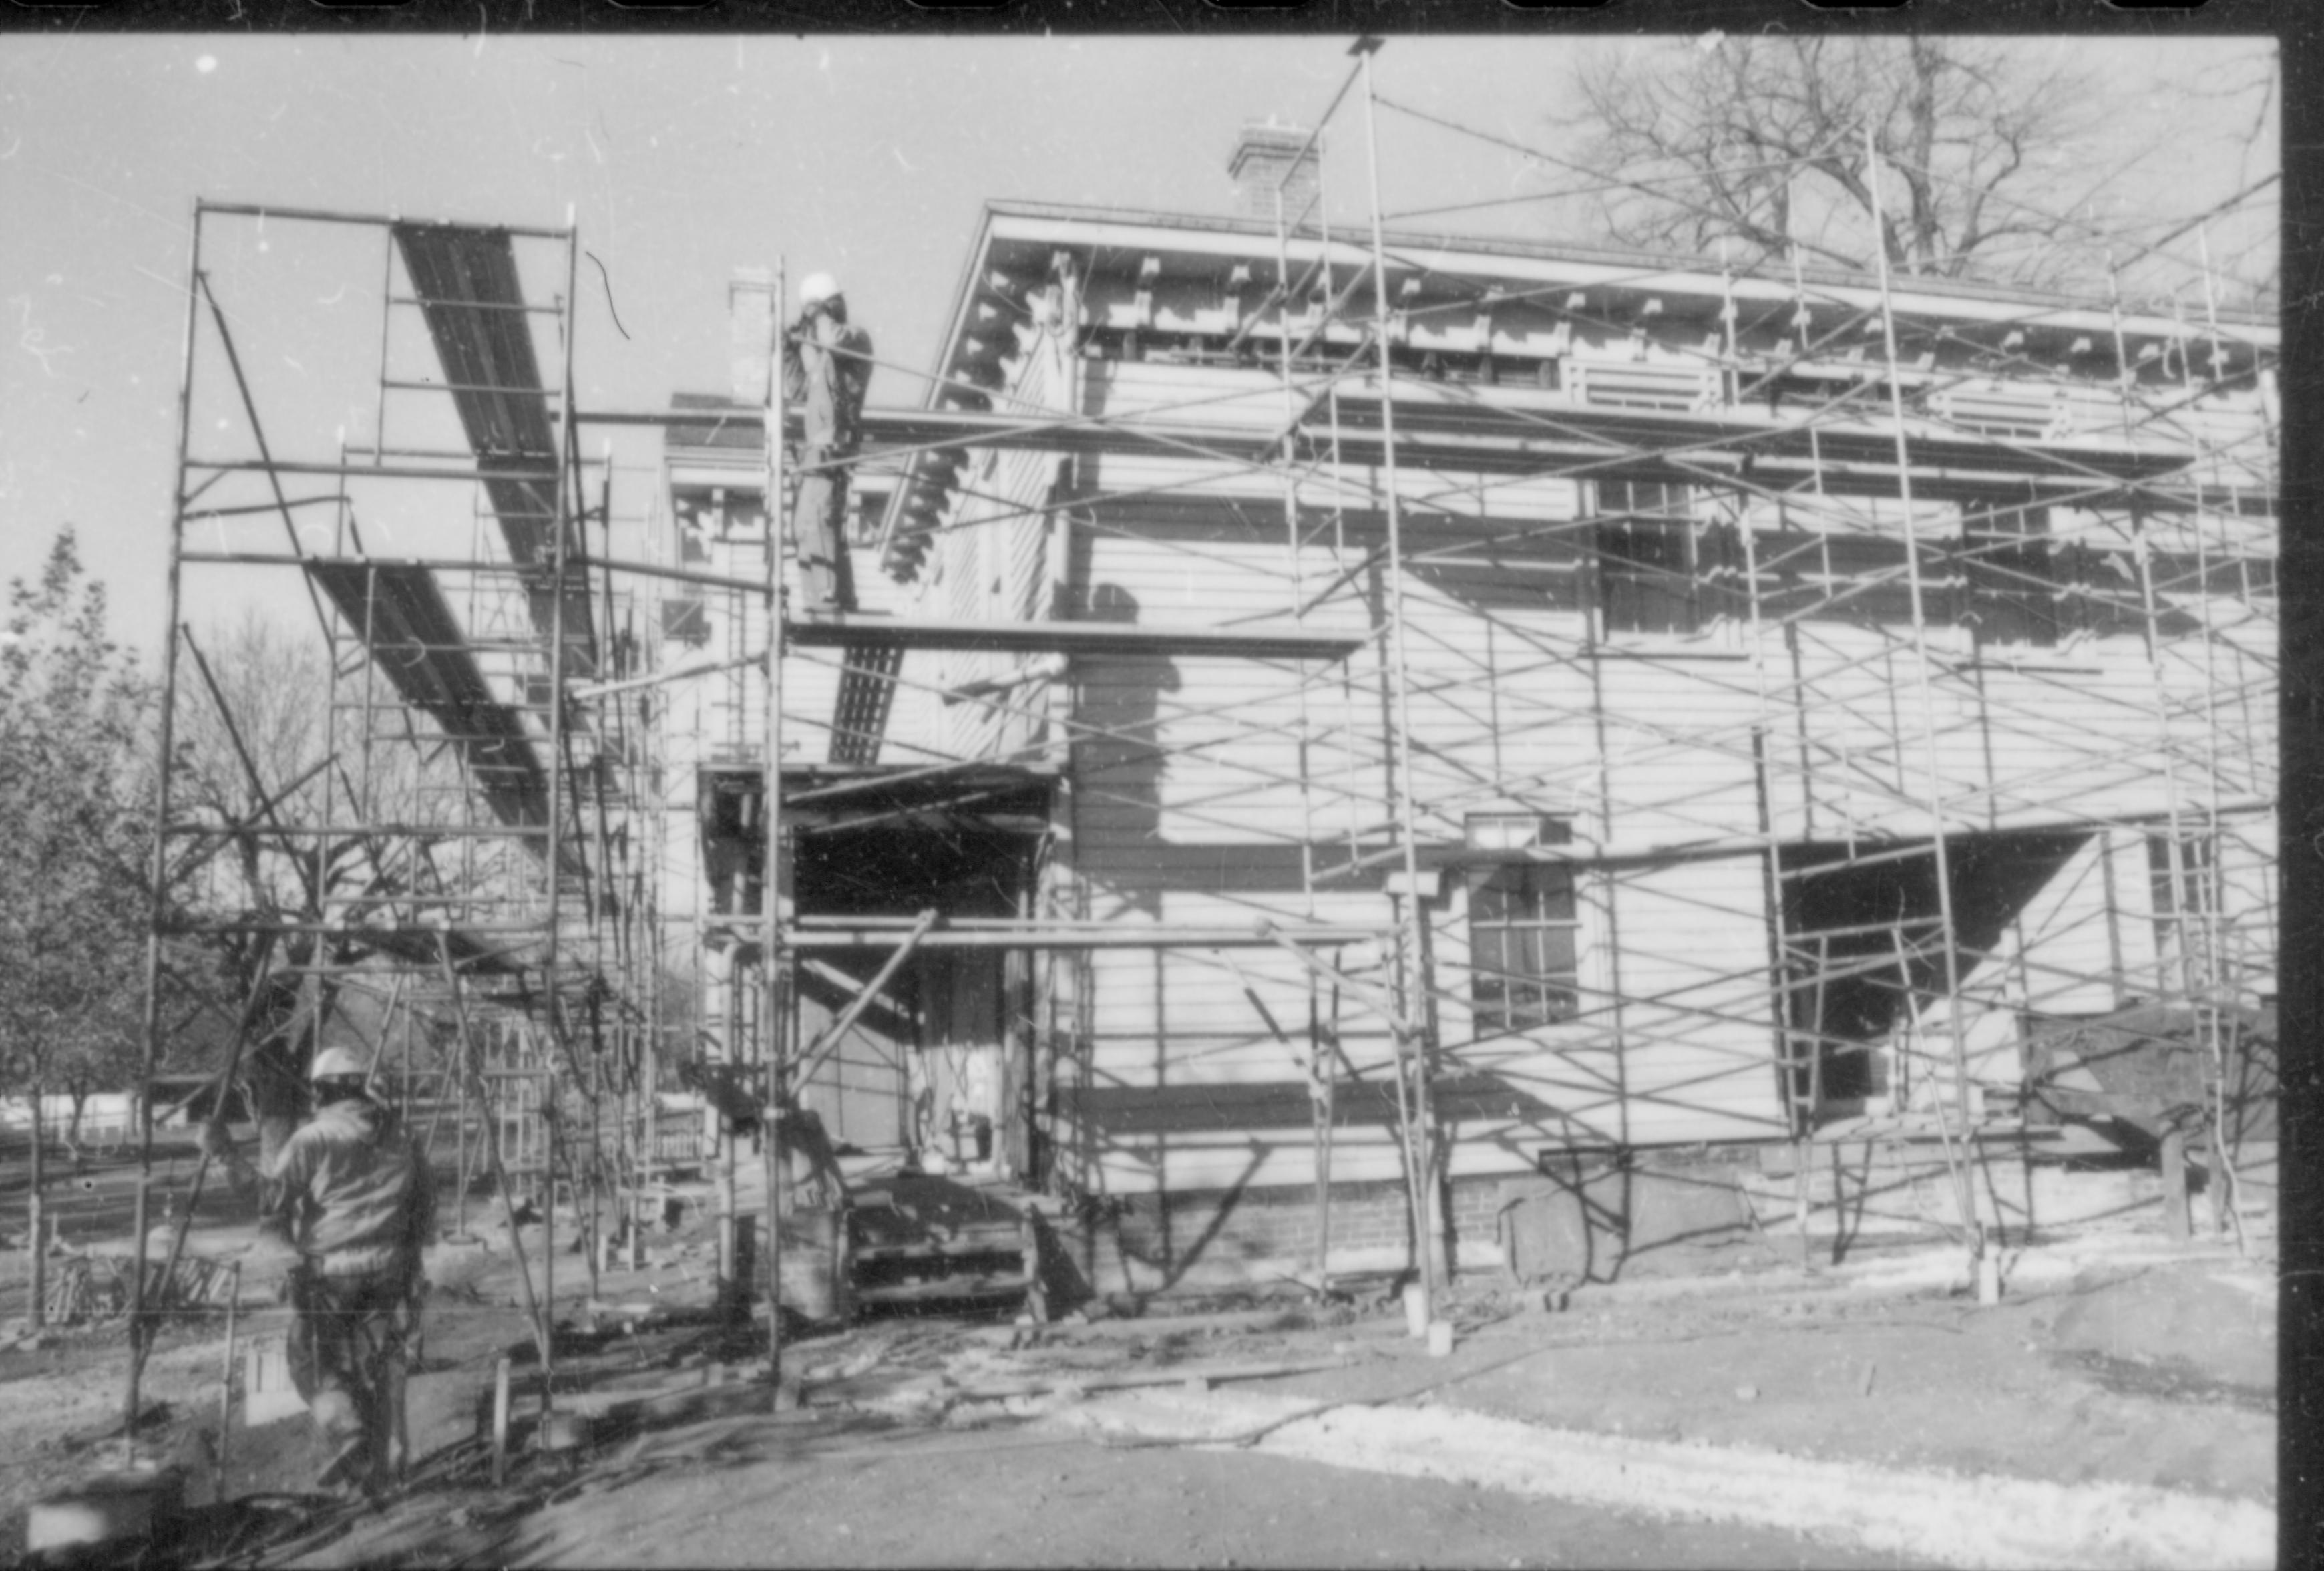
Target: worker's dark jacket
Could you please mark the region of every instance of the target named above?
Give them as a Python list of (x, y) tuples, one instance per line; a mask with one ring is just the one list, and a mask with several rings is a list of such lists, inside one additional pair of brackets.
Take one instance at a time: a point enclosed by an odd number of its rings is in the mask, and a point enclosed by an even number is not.
[(801, 410), (805, 448), (829, 457), (853, 454), (861, 441), (860, 415), (872, 371), (872, 340), (863, 328), (817, 316), (797, 343), (786, 343), (783, 371), (785, 400)]
[(329, 1104), (283, 1144), (268, 1176), (273, 1212), (285, 1224), (290, 1240), (323, 1276), (358, 1276), (416, 1269), (421, 1247), (434, 1227), (434, 1184), (423, 1155), (392, 1111), (364, 1098)]

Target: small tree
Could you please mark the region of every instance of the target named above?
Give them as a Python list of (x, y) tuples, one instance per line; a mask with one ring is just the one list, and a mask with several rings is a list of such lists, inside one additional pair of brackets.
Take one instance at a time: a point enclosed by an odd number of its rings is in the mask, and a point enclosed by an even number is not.
[(106, 636), (104, 587), (86, 578), (71, 530), (60, 533), (37, 581), (12, 580), (0, 657), (0, 1060), (14, 1091), (30, 1095), (33, 1109), (33, 1219), (36, 1246), (41, 1190), (42, 1099), (52, 1088), (70, 1088), (78, 1108), (101, 1085), (126, 1086), (137, 1060), (142, 1035), (152, 774), (148, 742), (152, 692), (130, 657)]

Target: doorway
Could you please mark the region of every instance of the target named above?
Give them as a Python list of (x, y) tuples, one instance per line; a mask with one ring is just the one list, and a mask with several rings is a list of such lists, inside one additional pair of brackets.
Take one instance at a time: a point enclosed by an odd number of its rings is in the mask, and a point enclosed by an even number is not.
[[(1031, 1045), (1020, 1025), (1028, 1016), (1030, 967), (1021, 951), (995, 947), (945, 947), (941, 940), (917, 950), (878, 990), (802, 1085), (802, 1104), (820, 1115), (836, 1145), (915, 1160), (928, 1171), (1001, 1179), (1019, 1178), (1027, 1147), (1025, 1095)], [(850, 792), (849, 811), (795, 817), (793, 888), (801, 923), (811, 930), (817, 918), (909, 919), (933, 908), (943, 915), (947, 938), (969, 930), (948, 924), (1028, 915), (1038, 853), (1047, 827), (1047, 783), (1018, 777), (1006, 793), (988, 793), (973, 812), (882, 803), (883, 812)], [(801, 951), (795, 972), (795, 1043), (818, 1043), (892, 956), (889, 947)]]

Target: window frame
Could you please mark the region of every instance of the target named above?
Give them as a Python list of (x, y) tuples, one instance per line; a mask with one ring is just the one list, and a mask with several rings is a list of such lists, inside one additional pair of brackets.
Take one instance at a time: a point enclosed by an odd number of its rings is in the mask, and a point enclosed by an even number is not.
[(2173, 970), (2189, 993), (2200, 990), (2206, 950), (2202, 928), (2221, 917), (2225, 892), (2218, 836), (2204, 828), (2182, 829), (2175, 836), (2166, 827), (2150, 829), (2145, 836), (2151, 914), (2160, 980), (2168, 993)]
[(2085, 567), (2073, 549), (2061, 550), (2048, 507), (2028, 504), (1962, 513), (1958, 554), (1963, 621), (1979, 646), (2054, 649), (2073, 628), (2068, 625), (2074, 607), (2070, 591)]
[[(1579, 1017), (1582, 956), (1580, 878), (1573, 864), (1508, 854), (1469, 864), (1466, 877), (1466, 934), (1469, 948), (1469, 1003), (1474, 1040), (1563, 1024)], [(1542, 817), (1537, 844), (1561, 844), (1571, 840), (1570, 823)], [(1499, 904), (1489, 910), (1484, 902), (1488, 895), (1499, 895)]]
[[(1603, 641), (1698, 640), (1720, 618), (1731, 614), (1736, 585), (1743, 569), (1734, 520), (1702, 516), (1701, 488), (1681, 482), (1603, 480), (1593, 483), (1595, 608), (1599, 635)], [(1657, 605), (1670, 614), (1655, 615)]]

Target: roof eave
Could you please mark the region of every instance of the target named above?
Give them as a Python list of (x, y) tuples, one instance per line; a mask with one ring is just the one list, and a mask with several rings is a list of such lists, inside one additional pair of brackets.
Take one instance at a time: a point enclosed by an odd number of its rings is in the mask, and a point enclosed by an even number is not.
[[(1707, 296), (1722, 296), (1730, 286), (1746, 297), (1790, 300), (1797, 292), (1789, 276), (1738, 272), (1730, 284), (1715, 259), (1512, 240), (1392, 231), (1384, 237), (1389, 250), (1425, 248), (1435, 254), (1602, 273), (1605, 282), (1641, 291), (1690, 289)], [(2049, 291), (1917, 275), (1892, 281), (1889, 291), (1899, 310), (1917, 319), (1992, 325), (2029, 323), (2090, 332), (2113, 332), (2116, 321), (2106, 303)], [(1264, 220), (1015, 201), (988, 201), (979, 236), (979, 258), (989, 254), (995, 238), (1047, 239), (1053, 225), (1077, 231), (1085, 244), (1093, 230), (1139, 231), (1264, 242), (1272, 253), (1274, 226)], [(1800, 280), (1815, 294), (1864, 297), (1849, 303), (1877, 307), (1881, 286), (1877, 277), (1836, 268), (1802, 268)], [(2279, 342), (2276, 320), (2248, 313), (2224, 312), (2219, 320), (2228, 337), (2271, 352)], [(2135, 337), (2200, 336), (2206, 328), (2147, 313), (2127, 313), (2119, 321), (2126, 335)], [(1323, 243), (1312, 230), (1295, 238), (1294, 251), (1309, 254)], [(1335, 239), (1333, 245), (1352, 254), (1369, 252), (1355, 242)], [(1225, 253), (1248, 249), (1230, 243), (1211, 247)]]

